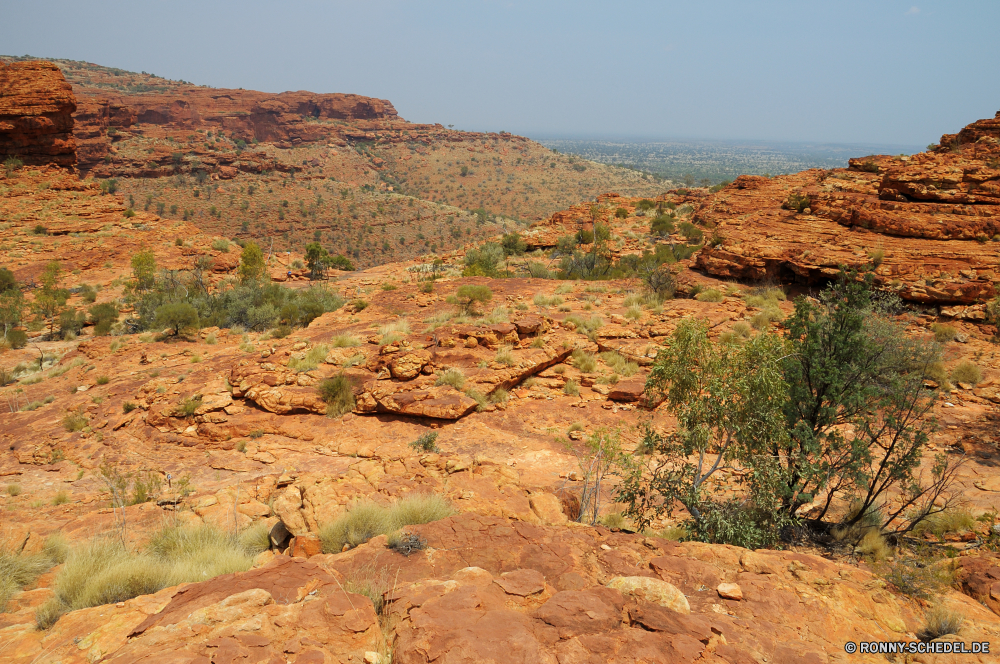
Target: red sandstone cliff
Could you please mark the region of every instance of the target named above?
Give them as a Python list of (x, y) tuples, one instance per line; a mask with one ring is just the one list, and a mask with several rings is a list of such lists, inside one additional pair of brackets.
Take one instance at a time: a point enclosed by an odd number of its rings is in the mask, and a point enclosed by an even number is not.
[(319, 94), (302, 91), (276, 94), (247, 90), (221, 89), (182, 85), (173, 87), (170, 91), (135, 94), (124, 94), (91, 88), (76, 89), (80, 103), (76, 118), (76, 135), (80, 145), (80, 165), (89, 170), (108, 154), (113, 138), (108, 136), (108, 128), (127, 130), (136, 124), (164, 126), (175, 129), (199, 129), (221, 130), (244, 139), (289, 146), (325, 139), (330, 129), (314, 120), (375, 121), (399, 120), (398, 114), (389, 101), (350, 94)]
[[(904, 300), (946, 306), (945, 314), (982, 320), (982, 302), (1000, 293), (1000, 272), (996, 261), (1000, 238), (1000, 112), (995, 118), (974, 122), (955, 134), (946, 134), (933, 150), (911, 156), (892, 157), (883, 155), (851, 159), (849, 169), (813, 170), (774, 178), (741, 175), (732, 185), (709, 197), (696, 213), (697, 221), (716, 229), (717, 241), (701, 250), (696, 263), (705, 272), (719, 277), (818, 283), (836, 274), (840, 265), (857, 266), (875, 260), (877, 280), (895, 290)], [(800, 205), (792, 207), (789, 196), (799, 197)]]
[(43, 60), (6, 64), (0, 63), (0, 162), (13, 156), (28, 164), (54, 163), (63, 166), (71, 166), (76, 163), (76, 145), (73, 133), (73, 115), (76, 105), (72, 89), (59, 67)]

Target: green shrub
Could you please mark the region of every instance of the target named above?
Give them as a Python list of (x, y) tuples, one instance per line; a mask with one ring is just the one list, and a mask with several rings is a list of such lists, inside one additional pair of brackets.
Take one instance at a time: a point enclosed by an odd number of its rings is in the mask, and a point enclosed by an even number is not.
[(696, 300), (704, 302), (721, 302), (724, 298), (721, 292), (716, 289), (708, 289), (699, 293), (695, 297)]
[(402, 340), (404, 336), (410, 333), (410, 326), (407, 319), (401, 319), (392, 323), (386, 324), (379, 328), (380, 342), (381, 345), (389, 345), (394, 344)]
[(536, 306), (545, 307), (557, 306), (563, 304), (564, 299), (556, 295), (549, 296), (539, 292), (533, 296), (533, 302)]
[(60, 313), (59, 320), (60, 336), (65, 339), (74, 337), (79, 334), (86, 322), (86, 315), (81, 311), (77, 311), (75, 308), (71, 307)]
[(64, 417), (62, 421), (62, 425), (67, 432), (78, 432), (85, 428), (88, 424), (86, 417), (79, 413), (73, 412), (68, 412)]
[(473, 313), (477, 304), (484, 304), (492, 300), (493, 294), (489, 287), (482, 285), (473, 285), (467, 284), (458, 287), (455, 294), (455, 301), (468, 313)]
[(810, 206), (809, 197), (799, 193), (793, 192), (787, 198), (782, 207), (786, 209), (793, 210), (800, 213)]
[(933, 381), (938, 384), (939, 388), (945, 392), (950, 391), (953, 387), (949, 380), (948, 374), (942, 362), (938, 361), (930, 364), (924, 369), (923, 374), (924, 378)]
[(25, 586), (33, 582), (37, 577), (46, 572), (55, 564), (59, 562), (44, 549), (42, 553), (29, 554), (8, 545), (0, 546), (0, 613), (4, 612), (8, 601)]
[(177, 417), (190, 417), (194, 415), (196, 411), (201, 405), (202, 395), (199, 394), (182, 400), (175, 409), (174, 414)]
[(573, 379), (569, 379), (565, 384), (563, 389), (564, 393), (570, 396), (579, 396), (579, 387)]
[(230, 243), (227, 239), (223, 238), (217, 238), (212, 241), (211, 245), (212, 249), (218, 251), (227, 253), (230, 248)]
[(616, 351), (607, 351), (600, 354), (601, 359), (617, 374), (624, 377), (630, 377), (636, 374), (639, 368), (637, 363), (628, 359)]
[(288, 364), (288, 368), (299, 372), (306, 372), (315, 370), (318, 365), (324, 361), (330, 349), (324, 344), (314, 346), (304, 353), (303, 357), (298, 359), (294, 358), (290, 358)]
[(499, 244), (492, 242), (488, 242), (477, 249), (471, 249), (467, 251), (465, 258), (466, 267), (463, 271), (463, 276), (476, 276), (497, 277), (502, 276), (501, 268), (505, 255), (504, 248)]
[(52, 505), (55, 506), (62, 505), (68, 503), (70, 499), (68, 494), (65, 490), (61, 490), (53, 497), (52, 501)]
[(517, 362), (514, 356), (512, 347), (508, 345), (503, 345), (498, 350), (494, 359), (495, 362), (508, 366), (513, 366), (517, 364)]
[(336, 376), (322, 380), (318, 387), (319, 395), (327, 405), (327, 417), (339, 417), (353, 410), (355, 403), (354, 391), (350, 379), (342, 373)]
[(205, 580), (219, 575), (247, 570), (252, 566), (254, 557), (260, 552), (260, 538), (245, 539), (209, 526), (194, 527), (166, 527), (156, 533), (144, 548), (131, 550), (114, 540), (97, 540), (70, 549), (63, 566), (55, 580), (55, 597), (37, 610), (36, 619), (40, 628), (49, 628), (64, 612), (130, 600), (139, 595), (154, 593), (163, 588), (181, 583)]
[(20, 484), (15, 483), (7, 484), (6, 491), (10, 497), (15, 497), (22, 493), (22, 488)]
[(760, 330), (764, 330), (768, 328), (772, 322), (783, 320), (783, 313), (776, 307), (770, 307), (754, 315), (751, 319), (751, 324), (754, 329)]
[(954, 367), (951, 373), (950, 378), (953, 383), (963, 383), (977, 385), (983, 380), (983, 375), (981, 370), (973, 363), (967, 360), (963, 360)]
[(575, 314), (566, 317), (565, 321), (573, 324), (579, 332), (588, 336), (596, 332), (599, 328), (603, 326), (603, 321), (600, 317), (595, 315), (587, 319)]
[(133, 402), (127, 401), (123, 403), (122, 408), (123, 414), (126, 414), (134, 410), (139, 406)]
[(580, 349), (573, 350), (571, 362), (577, 369), (583, 373), (593, 373), (597, 368), (597, 363), (594, 355)]
[(976, 519), (967, 510), (953, 509), (946, 509), (931, 515), (918, 522), (913, 529), (913, 535), (920, 536), (926, 533), (931, 533), (939, 538), (943, 538), (945, 534), (966, 532), (976, 527)]
[(18, 329), (9, 329), (6, 336), (7, 344), (13, 349), (17, 349), (24, 348), (27, 344), (28, 339), (27, 334), (24, 330)]
[(421, 450), (425, 452), (437, 452), (438, 450), (436, 443), (439, 433), (431, 431), (433, 432), (426, 432), (410, 443), (410, 447)]
[(88, 311), (90, 315), (91, 321), (94, 325), (94, 336), (105, 336), (109, 334), (113, 325), (117, 322), (119, 311), (117, 306), (110, 302), (103, 303), (91, 306)]
[(336, 519), (322, 526), (319, 533), (323, 553), (338, 553), (346, 547), (353, 548), (379, 535), (391, 533), (409, 525), (417, 525), (443, 519), (455, 513), (454, 508), (444, 499), (436, 495), (408, 495), (384, 507), (367, 499), (354, 504)]
[(199, 325), (199, 317), (197, 309), (190, 304), (185, 302), (164, 304), (155, 310), (155, 323), (156, 327), (172, 329), (176, 335), (180, 335), (183, 330), (196, 329)]
[(955, 339), (959, 331), (953, 326), (945, 324), (933, 324), (930, 329), (933, 333), (936, 341), (940, 343), (946, 343)]
[(103, 375), (96, 378), (95, 383), (98, 385), (105, 385), (109, 383), (110, 381), (109, 377), (105, 375)]
[(459, 391), (464, 387), (465, 379), (464, 373), (459, 369), (455, 368), (451, 368), (439, 374), (435, 382), (435, 385), (449, 385)]
[(331, 347), (335, 348), (356, 347), (361, 345), (361, 341), (357, 337), (347, 334), (342, 335), (338, 335), (333, 338), (330, 343)]
[(703, 231), (690, 222), (682, 222), (679, 226), (681, 235), (686, 238), (690, 242), (697, 242), (701, 240), (704, 235)]
[(464, 391), (466, 396), (474, 400), (477, 404), (477, 411), (481, 412), (489, 406), (490, 402), (486, 395), (474, 388), (469, 388)]
[(650, 226), (650, 233), (655, 236), (664, 237), (673, 233), (676, 229), (674, 223), (675, 219), (674, 215), (659, 215), (652, 220)]

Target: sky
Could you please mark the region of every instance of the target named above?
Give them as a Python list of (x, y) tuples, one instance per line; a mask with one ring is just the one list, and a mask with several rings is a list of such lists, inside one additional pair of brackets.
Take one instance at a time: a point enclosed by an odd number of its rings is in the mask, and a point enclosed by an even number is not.
[(219, 87), (280, 91), (348, 92), (390, 100), (404, 119), (478, 131), (508, 131), (532, 137), (663, 139), (671, 138), (925, 145), (1000, 110), (1000, 3), (996, 0), (925, 0), (754, 1), (706, 0), (630, 2), (367, 0), (363, 2), (161, 1), (0, 0), (0, 53), (81, 60)]

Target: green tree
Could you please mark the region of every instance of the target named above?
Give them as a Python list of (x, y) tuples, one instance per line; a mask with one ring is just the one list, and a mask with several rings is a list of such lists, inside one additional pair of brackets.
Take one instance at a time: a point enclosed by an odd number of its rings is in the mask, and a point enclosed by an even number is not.
[(60, 336), (64, 339), (79, 334), (86, 322), (86, 314), (83, 312), (78, 312), (74, 307), (70, 307), (60, 312), (59, 319)]
[(8, 268), (0, 268), (0, 293), (19, 289), (19, 285), (13, 273)]
[(107, 302), (90, 306), (89, 311), (91, 321), (94, 325), (94, 336), (104, 336), (110, 333), (111, 328), (117, 320), (119, 312), (118, 308), (114, 303)]
[[(642, 529), (665, 512), (669, 513), (677, 502), (691, 514), (693, 531), (703, 540), (762, 544), (773, 539), (778, 527), (772, 520), (780, 503), (773, 490), (777, 468), (766, 452), (775, 445), (782, 446), (786, 437), (783, 413), (786, 395), (780, 361), (785, 349), (781, 338), (762, 333), (743, 344), (727, 343), (713, 344), (708, 337), (708, 324), (690, 318), (681, 322), (659, 354), (645, 385), (650, 399), (665, 399), (666, 409), (678, 419), (676, 431), (664, 437), (647, 426), (643, 442), (647, 460), (626, 468), (616, 499), (627, 505), (625, 512)], [(727, 468), (743, 471), (745, 493), (741, 496), (726, 495), (711, 478)], [(743, 532), (734, 532), (733, 514), (744, 517)]]
[(331, 258), (326, 250), (317, 242), (313, 242), (306, 245), (306, 252), (305, 254), (306, 264), (310, 271), (310, 279), (315, 280), (326, 274), (326, 269), (331, 265)]
[(330, 266), (336, 269), (347, 271), (354, 271), (355, 267), (351, 261), (343, 255), (339, 254), (338, 255), (332, 256), (330, 260)]
[(53, 334), (54, 330), (56, 319), (62, 311), (68, 298), (69, 294), (66, 289), (60, 288), (59, 284), (61, 277), (61, 264), (57, 261), (50, 261), (45, 267), (40, 277), (42, 286), (36, 294), (34, 304), (34, 309), (41, 317), (49, 322), (49, 333)]
[(492, 300), (493, 293), (489, 287), (482, 285), (466, 285), (458, 286), (454, 298), (455, 303), (459, 304), (467, 313), (474, 313), (477, 304), (484, 304)]
[(240, 264), (238, 270), (239, 278), (242, 283), (256, 282), (264, 280), (267, 273), (267, 269), (262, 251), (258, 245), (254, 242), (250, 240), (243, 248), (241, 253)]
[(8, 335), (12, 329), (20, 324), (24, 313), (24, 299), (16, 279), (11, 271), (5, 268), (0, 268), (0, 323), (3, 327), (3, 337), (5, 341), (9, 341)]
[(505, 256), (520, 255), (524, 253), (527, 245), (519, 233), (515, 232), (504, 234), (501, 243)]
[(134, 283), (134, 289), (140, 293), (146, 292), (152, 290), (155, 286), (155, 280), (157, 267), (155, 255), (150, 249), (142, 249), (132, 257), (131, 261)]
[[(794, 313), (785, 321), (791, 350), (782, 364), (790, 395), (784, 410), (789, 438), (787, 446), (772, 446), (771, 454), (783, 465), (783, 507), (790, 513), (825, 492), (819, 519), (824, 516), (837, 496), (856, 497), (860, 505), (845, 525), (852, 525), (874, 509), (883, 509), (884, 527), (895, 521), (897, 529), (908, 530), (919, 519), (936, 511), (932, 501), (945, 493), (954, 471), (954, 463), (937, 464), (929, 484), (921, 484), (915, 474), (927, 439), (936, 424), (926, 417), (936, 398), (933, 393), (923, 388), (924, 377), (940, 355), (936, 345), (907, 337), (902, 326), (888, 316), (896, 303), (874, 292), (871, 273), (843, 272), (820, 296), (818, 302), (803, 298), (796, 299)], [(902, 493), (890, 500), (897, 489)]]
[(196, 308), (185, 302), (176, 302), (162, 305), (155, 310), (155, 324), (162, 328), (171, 328), (177, 336), (185, 330), (198, 328), (199, 322), (199, 316)]

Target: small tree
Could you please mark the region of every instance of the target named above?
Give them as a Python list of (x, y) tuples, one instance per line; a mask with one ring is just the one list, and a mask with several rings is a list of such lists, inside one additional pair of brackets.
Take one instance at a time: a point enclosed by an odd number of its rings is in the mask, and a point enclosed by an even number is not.
[(155, 312), (155, 323), (158, 327), (173, 329), (175, 334), (178, 335), (184, 330), (197, 328), (199, 323), (199, 318), (197, 310), (190, 304), (183, 302), (165, 304), (157, 308)]
[(330, 260), (330, 267), (340, 270), (347, 271), (353, 271), (356, 269), (352, 262), (348, 258), (341, 254), (332, 256)]
[(260, 281), (264, 280), (267, 273), (267, 269), (264, 257), (261, 248), (254, 242), (250, 240), (244, 247), (241, 253), (240, 264), (238, 270), (239, 278), (242, 283), (246, 283)]
[[(887, 316), (895, 302), (874, 292), (872, 275), (842, 271), (838, 279), (820, 295), (819, 302), (798, 298), (793, 315), (785, 320), (791, 351), (784, 361), (784, 372), (790, 395), (784, 412), (790, 437), (787, 448), (773, 446), (772, 453), (783, 467), (782, 505), (790, 513), (825, 492), (819, 519), (824, 516), (837, 496), (855, 496), (859, 505), (845, 525), (852, 525), (874, 509), (883, 509), (883, 528), (897, 520), (896, 529), (909, 530), (916, 522), (906, 516), (931, 493), (944, 494), (954, 472), (954, 462), (938, 463), (929, 484), (922, 484), (915, 474), (934, 421), (926, 417), (936, 398), (933, 393), (923, 387), (924, 377), (939, 357), (938, 346), (907, 337), (904, 328)], [(902, 489), (902, 495), (890, 500), (896, 489)], [(928, 515), (938, 510), (931, 506)]]
[(9, 340), (8, 335), (12, 329), (21, 323), (24, 311), (24, 299), (17, 282), (10, 270), (3, 268), (0, 272), (0, 323), (3, 327), (3, 336), (5, 340)]
[(103, 336), (109, 334), (111, 328), (117, 320), (119, 312), (118, 308), (114, 303), (107, 302), (91, 306), (89, 310), (91, 321), (94, 325), (94, 336)]
[(306, 251), (305, 256), (306, 260), (306, 264), (310, 271), (310, 279), (315, 280), (325, 275), (326, 269), (331, 265), (331, 258), (326, 250), (317, 242), (313, 242), (306, 245)]
[(46, 265), (40, 278), (42, 286), (35, 296), (34, 308), (37, 313), (49, 322), (49, 333), (53, 334), (54, 330), (56, 319), (62, 311), (68, 298), (69, 294), (67, 290), (59, 287), (59, 283), (61, 276), (61, 267), (59, 261), (51, 261)]
[[(618, 501), (627, 505), (625, 512), (642, 529), (661, 514), (672, 510), (676, 501), (685, 507), (693, 519), (693, 531), (703, 540), (762, 544), (773, 538), (777, 526), (770, 519), (779, 503), (772, 492), (776, 468), (766, 454), (769, 447), (785, 440), (783, 412), (785, 393), (780, 361), (784, 348), (780, 337), (761, 333), (744, 344), (713, 344), (708, 338), (708, 324), (686, 318), (674, 331), (666, 348), (661, 351), (645, 385), (650, 398), (665, 398), (667, 408), (677, 419), (677, 431), (663, 437), (647, 426), (642, 447), (649, 453), (648, 460), (629, 468), (618, 491)], [(743, 471), (746, 492), (743, 496), (725, 495), (713, 478), (725, 468)], [(734, 516), (749, 522), (732, 534)]]
[(506, 233), (502, 238), (501, 244), (505, 256), (516, 256), (524, 253), (527, 246), (524, 240), (519, 233), (515, 232)]
[(455, 300), (466, 312), (470, 314), (474, 313), (477, 304), (481, 303), (484, 304), (492, 300), (493, 293), (489, 287), (482, 285), (467, 285), (460, 286), (456, 291), (455, 296)]
[(134, 281), (134, 288), (137, 292), (142, 293), (152, 290), (155, 286), (155, 280), (157, 267), (155, 255), (150, 249), (143, 249), (133, 256), (131, 260), (131, 264)]
[(81, 311), (78, 312), (74, 307), (70, 307), (60, 313), (59, 317), (60, 337), (66, 338), (79, 334), (86, 322), (86, 314)]

